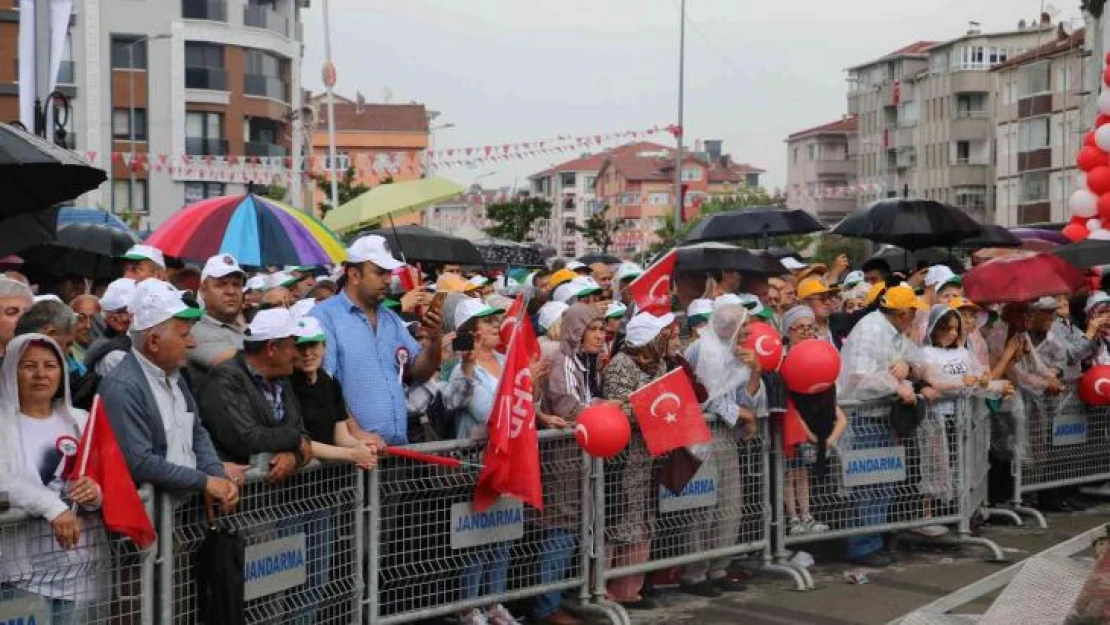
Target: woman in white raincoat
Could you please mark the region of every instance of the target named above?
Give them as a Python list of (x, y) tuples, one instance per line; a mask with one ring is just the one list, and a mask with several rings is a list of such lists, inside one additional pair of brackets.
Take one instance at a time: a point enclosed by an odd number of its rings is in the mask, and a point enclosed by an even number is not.
[(98, 511), (101, 501), (101, 488), (88, 476), (68, 481), (62, 476), (76, 459), (77, 448), (88, 414), (72, 407), (64, 356), (55, 341), (42, 334), (29, 334), (16, 337), (7, 347), (0, 374), (0, 491), (8, 492), (12, 505), (33, 517), (0, 530), (0, 603), (23, 598), (49, 612), (54, 625), (85, 622), (89, 619), (88, 608), (97, 598), (93, 546), (106, 540), (98, 515), (77, 515), (78, 506), (85, 511)]
[[(711, 462), (715, 471), (718, 499), (716, 510), (702, 511), (691, 520), (690, 535), (693, 548), (697, 551), (731, 547), (738, 544), (743, 504), (741, 474), (752, 472), (753, 467), (745, 467), (742, 473), (739, 447), (758, 432), (756, 419), (767, 416), (766, 394), (761, 381), (759, 363), (754, 352), (741, 346), (747, 337), (748, 314), (740, 299), (734, 295), (722, 295), (714, 301), (708, 328), (688, 347), (685, 357), (694, 369), (697, 380), (707, 389), (707, 401), (703, 403), (704, 411), (721, 419), (726, 427), (716, 426), (713, 442), (709, 445), (690, 450), (704, 462)], [(730, 557), (686, 565), (681, 580), (683, 590), (699, 596), (713, 597), (724, 591), (744, 590), (743, 585), (728, 578), (727, 569)]]

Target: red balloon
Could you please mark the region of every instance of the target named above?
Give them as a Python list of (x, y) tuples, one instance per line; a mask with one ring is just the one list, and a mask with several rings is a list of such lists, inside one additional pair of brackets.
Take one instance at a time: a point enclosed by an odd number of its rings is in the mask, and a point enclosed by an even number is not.
[(629, 444), (631, 429), (629, 418), (619, 407), (609, 403), (598, 403), (587, 408), (580, 413), (575, 428), (575, 434), (578, 444), (590, 455), (607, 459), (616, 456)]
[(780, 373), (788, 389), (800, 394), (815, 394), (827, 390), (835, 383), (840, 371), (841, 364), (840, 357), (834, 346), (826, 341), (815, 339), (807, 339), (790, 348), (783, 362)]
[(1103, 77), (1102, 75), (1104, 85), (1110, 86), (1110, 67), (1108, 67), (1104, 70)]
[(1098, 167), (1110, 165), (1110, 156), (1100, 148), (1096, 146), (1083, 146), (1077, 154), (1076, 161), (1077, 167), (1086, 173)]
[(1095, 135), (1094, 131), (1089, 131), (1084, 134), (1083, 141), (1083, 146), (1088, 146), (1097, 147), (1095, 140)]
[(1087, 226), (1078, 224), (1072, 223), (1061, 229), (1061, 234), (1073, 242), (1078, 242), (1086, 239), (1090, 233)]
[(1110, 365), (1097, 365), (1085, 372), (1080, 381), (1079, 394), (1083, 402), (1095, 406), (1110, 406)]
[(749, 336), (742, 346), (755, 351), (761, 367), (765, 371), (777, 371), (782, 363), (784, 348), (780, 334), (773, 326), (762, 322), (752, 322), (749, 326)]
[(1096, 118), (1095, 127), (1096, 129), (1101, 126), (1107, 123), (1110, 123), (1110, 115), (1104, 114), (1099, 114)]
[(1097, 167), (1086, 173), (1086, 180), (1088, 188), (1097, 195), (1101, 195), (1110, 192), (1110, 167), (1104, 166)]
[(1097, 202), (1098, 210), (1098, 214), (1103, 224), (1110, 224), (1110, 194), (1104, 194), (1099, 197)]

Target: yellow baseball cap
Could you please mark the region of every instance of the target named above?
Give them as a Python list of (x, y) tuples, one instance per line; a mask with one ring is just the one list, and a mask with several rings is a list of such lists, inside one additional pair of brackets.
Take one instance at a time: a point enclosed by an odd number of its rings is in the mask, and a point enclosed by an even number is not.
[(881, 292), (886, 288), (886, 283), (880, 281), (871, 285), (871, 286), (865, 298), (865, 305), (868, 306), (872, 305), (876, 300)]
[(818, 263), (811, 264), (803, 268), (797, 272), (796, 276), (799, 281), (802, 281), (815, 276), (823, 276), (828, 273), (828, 269), (826, 265)]
[(578, 273), (571, 269), (563, 268), (553, 273), (548, 282), (548, 289), (552, 290), (556, 287), (574, 278), (578, 277)]
[(880, 303), (881, 308), (897, 310), (908, 310), (912, 309), (921, 310), (925, 310), (927, 307), (923, 301), (916, 295), (912, 287), (902, 284), (887, 289)]
[(801, 281), (796, 288), (796, 292), (798, 300), (803, 300), (810, 297), (832, 292), (835, 290), (826, 285), (820, 277), (810, 277)]
[(961, 297), (956, 297), (949, 301), (949, 307), (957, 310), (965, 308), (981, 308), (980, 306), (968, 299)]

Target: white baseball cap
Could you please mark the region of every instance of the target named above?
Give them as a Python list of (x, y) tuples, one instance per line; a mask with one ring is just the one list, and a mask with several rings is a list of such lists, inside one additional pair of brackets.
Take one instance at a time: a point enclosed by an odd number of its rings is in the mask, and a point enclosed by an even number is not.
[(566, 263), (565, 268), (574, 271), (578, 271), (584, 269), (588, 269), (588, 266), (586, 264), (576, 260), (573, 260)]
[(1054, 311), (1058, 309), (1059, 303), (1055, 296), (1042, 296), (1030, 304), (1030, 308), (1040, 311)]
[(471, 319), (485, 317), (505, 312), (504, 309), (494, 308), (478, 298), (466, 298), (457, 305), (454, 313), (455, 329), (460, 328)]
[(201, 280), (202, 282), (208, 278), (222, 278), (237, 273), (245, 277), (245, 273), (241, 268), (235, 258), (229, 254), (219, 254), (209, 258), (206, 262), (201, 273)]
[(573, 284), (573, 280), (557, 286), (552, 295), (553, 301), (569, 304), (577, 296), (580, 286)]
[(625, 335), (625, 342), (633, 347), (643, 347), (656, 338), (662, 330), (675, 322), (674, 313), (667, 313), (661, 316), (656, 316), (646, 312), (641, 312), (632, 317), (626, 326)]
[(929, 267), (926, 273), (924, 282), (926, 287), (932, 287), (945, 284), (955, 278), (956, 274), (946, 265), (934, 265)]
[(843, 289), (849, 289), (855, 285), (863, 282), (865, 278), (863, 272), (859, 270), (854, 270), (845, 275), (842, 281)]
[(100, 300), (101, 309), (107, 312), (114, 312), (127, 308), (131, 301), (136, 291), (136, 283), (134, 279), (128, 278), (119, 278), (109, 284)]
[(781, 259), (780, 258), (780, 263), (788, 270), (792, 272), (800, 270), (808, 266), (808, 265), (791, 256), (787, 256)]
[(704, 298), (700, 298), (692, 301), (687, 309), (687, 317), (698, 316), (708, 317), (712, 312), (713, 304), (712, 300)]
[(347, 263), (359, 263), (370, 262), (384, 270), (391, 271), (405, 264), (393, 257), (388, 240), (384, 237), (379, 235), (365, 235), (356, 240), (347, 250), (348, 256)]
[(296, 343), (299, 344), (322, 342), (326, 341), (326, 335), (320, 323), (315, 317), (306, 316), (297, 319), (294, 334), (297, 338)]
[(537, 314), (537, 322), (541, 329), (545, 332), (558, 320), (569, 307), (566, 303), (559, 301), (551, 301), (544, 304), (539, 310)]
[(288, 310), (296, 320), (309, 314), (309, 313), (317, 303), (315, 298), (307, 298), (296, 301)]
[(257, 275), (249, 278), (244, 285), (244, 291), (261, 291), (265, 289), (266, 285), (266, 276), (261, 275)]
[(283, 271), (279, 271), (265, 277), (263, 284), (263, 290), (268, 290), (281, 287), (288, 287), (294, 284), (298, 281), (297, 278)]
[(490, 279), (486, 276), (481, 274), (477, 274), (469, 278), (467, 282), (475, 287), (483, 287), (490, 283)]
[(1086, 302), (1084, 309), (1085, 313), (1089, 313), (1096, 307), (1105, 304), (1110, 303), (1110, 294), (1108, 294), (1104, 291), (1096, 291), (1091, 293)]
[(38, 303), (48, 301), (54, 301), (59, 303), (63, 303), (60, 297), (55, 294), (49, 293), (48, 294), (36, 295), (33, 299), (33, 303)]
[(624, 316), (627, 311), (627, 306), (619, 302), (611, 302), (607, 307), (604, 316), (606, 318), (619, 318)]
[(139, 244), (133, 246), (124, 253), (122, 258), (126, 260), (139, 261), (148, 259), (164, 269), (166, 266), (163, 253), (158, 249), (152, 246)]
[(642, 267), (636, 263), (625, 261), (619, 265), (615, 273), (615, 279), (617, 280), (618, 284), (624, 280), (638, 277), (643, 274), (644, 271)]
[(136, 286), (128, 308), (133, 316), (131, 329), (139, 331), (146, 330), (173, 318), (192, 320), (199, 319), (205, 313), (202, 309), (189, 306), (182, 298), (183, 292), (178, 290), (169, 283), (153, 278), (148, 278)]
[(297, 336), (298, 323), (288, 309), (280, 308), (273, 308), (259, 311), (253, 318), (246, 331), (245, 342), (258, 342), (276, 340)]

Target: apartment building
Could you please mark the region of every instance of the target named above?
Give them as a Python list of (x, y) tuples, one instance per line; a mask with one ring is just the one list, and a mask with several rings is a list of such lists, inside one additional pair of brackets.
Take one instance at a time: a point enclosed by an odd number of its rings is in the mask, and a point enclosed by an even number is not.
[(1094, 121), (1084, 109), (1095, 97), (1086, 91), (1086, 80), (1097, 67), (1084, 47), (1085, 34), (1083, 28), (1071, 33), (1059, 28), (1053, 40), (994, 67), (1000, 94), (995, 109), (997, 158), (995, 168), (995, 222), (1007, 226), (1050, 221), (1066, 221), (1069, 217), (1067, 205), (1069, 195), (1084, 183), (1082, 174), (1075, 165), (1074, 160), (1085, 132), (1091, 129)]
[[(109, 183), (79, 199), (80, 203), (139, 214), (142, 228), (156, 227), (185, 204), (216, 195), (245, 192), (248, 182), (266, 184), (270, 178), (250, 179), (246, 173), (231, 174), (236, 164), (265, 159), (271, 170), (285, 169), (299, 153), (294, 111), (301, 109), (300, 68), (302, 43), (300, 13), (309, 0), (84, 0), (75, 2), (58, 82), (63, 93), (70, 97), (69, 145), (109, 172)], [(18, 0), (0, 0), (0, 119), (17, 119), (18, 96), (16, 46), (19, 19)], [(190, 158), (194, 166), (179, 166)]]
[(861, 204), (883, 197), (911, 196), (932, 199), (960, 206), (979, 219), (988, 219), (992, 209), (994, 177), (992, 145), (995, 137), (993, 112), (997, 90), (991, 68), (1038, 46), (1051, 38), (1055, 30), (1045, 15), (1041, 22), (1028, 25), (1021, 23), (1016, 30), (985, 34), (974, 26), (965, 35), (943, 42), (919, 41), (870, 62), (849, 68), (848, 113), (859, 115), (857, 176), (866, 191), (860, 196)]
[(587, 218), (598, 211), (602, 206), (595, 193), (595, 183), (606, 152), (581, 156), (559, 164), (548, 169), (529, 176), (532, 195), (546, 199), (553, 204), (551, 218), (537, 223), (537, 233), (543, 235), (540, 240), (556, 249), (559, 255), (570, 258), (586, 254), (587, 243), (580, 233), (573, 229), (572, 225), (584, 223)]
[(846, 116), (840, 119), (793, 133), (787, 137), (787, 184), (784, 191), (788, 208), (807, 210), (823, 222), (831, 226), (857, 208), (856, 165), (858, 121), (856, 116)]

